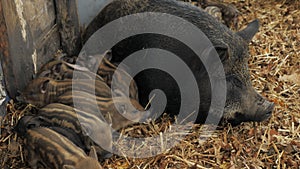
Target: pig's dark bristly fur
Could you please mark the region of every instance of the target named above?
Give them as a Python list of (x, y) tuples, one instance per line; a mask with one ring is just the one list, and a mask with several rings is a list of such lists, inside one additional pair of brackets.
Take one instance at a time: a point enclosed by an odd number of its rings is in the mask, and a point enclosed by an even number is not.
[[(217, 20), (202, 10), (187, 3), (180, 2), (173, 0), (115, 0), (103, 9), (87, 28), (84, 37), (85, 42), (95, 32), (104, 25), (114, 20), (127, 15), (146, 12), (155, 12), (171, 14), (182, 18), (196, 25), (208, 38), (212, 42), (222, 61), (226, 76), (227, 88), (227, 95), (225, 108), (222, 120), (223, 124), (229, 122), (233, 124), (238, 124), (245, 121), (261, 121), (270, 117), (274, 105), (266, 100), (254, 90), (251, 84), (247, 61), (249, 57), (248, 45), (252, 38), (258, 30), (259, 26), (257, 20), (250, 23), (247, 28), (237, 33), (233, 32), (224, 25), (219, 23)], [(158, 48), (167, 50), (179, 56), (190, 68), (193, 72), (198, 83), (201, 100), (197, 122), (204, 122), (211, 102), (211, 93), (210, 84), (207, 73), (202, 63), (190, 49), (182, 43), (171, 38), (165, 36), (153, 34), (145, 34), (128, 38), (115, 45), (112, 50), (112, 62), (119, 62), (132, 53), (139, 50), (149, 48)], [(144, 107), (148, 102), (148, 96), (150, 91), (158, 87), (166, 93), (168, 101), (166, 112), (178, 113), (180, 105), (180, 94), (177, 86), (171, 77), (154, 70), (142, 72), (135, 78), (139, 91), (140, 101)]]

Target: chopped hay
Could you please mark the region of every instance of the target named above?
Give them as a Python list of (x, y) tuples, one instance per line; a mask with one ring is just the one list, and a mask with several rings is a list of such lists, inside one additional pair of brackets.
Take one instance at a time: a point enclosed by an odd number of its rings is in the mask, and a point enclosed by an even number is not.
[[(275, 110), (271, 119), (262, 123), (244, 123), (236, 127), (227, 126), (214, 132), (204, 143), (199, 142), (200, 132), (205, 126), (195, 125), (192, 132), (186, 132), (187, 136), (177, 145), (164, 153), (151, 158), (141, 159), (135, 159), (117, 156), (112, 157), (103, 161), (102, 164), (105, 168), (134, 168), (138, 169), (143, 168), (228, 168), (232, 169), (237, 168), (299, 168), (300, 164), (300, 46), (300, 0), (271, 0), (267, 1), (251, 0), (225, 0), (225, 2), (233, 3), (241, 13), (239, 20), (239, 27), (244, 26), (252, 20), (258, 18), (261, 24), (260, 32), (255, 37), (250, 46), (250, 53), (252, 57), (249, 60), (249, 66), (254, 87), (261, 93), (270, 100), (276, 103)], [(28, 168), (24, 159), (20, 144), (16, 141), (16, 137), (11, 130), (21, 116), (28, 111), (35, 111), (34, 107), (21, 105), (10, 102), (7, 107), (8, 113), (1, 127), (0, 150), (0, 168)], [(146, 124), (135, 125), (122, 130), (122, 134), (130, 136), (150, 136), (157, 135), (169, 129), (170, 120), (167, 116), (162, 119), (160, 123), (150, 122)], [(162, 150), (164, 146), (162, 141)]]

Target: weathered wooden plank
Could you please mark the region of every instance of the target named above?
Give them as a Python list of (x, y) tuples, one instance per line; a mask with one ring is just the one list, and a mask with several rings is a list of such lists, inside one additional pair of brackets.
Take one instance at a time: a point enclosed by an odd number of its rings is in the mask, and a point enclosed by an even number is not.
[[(9, 96), (13, 98), (17, 95), (17, 91), (23, 90), (27, 83), (32, 79), (32, 75), (36, 73), (37, 69), (44, 63), (49, 60), (54, 53), (60, 46), (58, 33), (55, 29), (55, 11), (53, 3), (53, 0), (33, 0), (29, 1), (15, 0), (1, 0), (0, 4), (1, 12), (0, 10), (1, 34), (0, 41), (1, 61), (5, 78), (6, 86)], [(32, 9), (36, 7), (36, 11)]]
[(25, 13), (23, 13), (25, 19), (30, 27), (31, 34), (33, 39), (34, 40), (39, 38), (45, 34), (45, 30), (50, 30), (53, 26), (55, 23), (56, 18), (54, 0), (32, 0), (28, 1), (24, 0), (23, 3)]
[(26, 23), (24, 19), (23, 15), (18, 16), (18, 12), (22, 15), (22, 9), (19, 8), (19, 10), (17, 13), (17, 9), (16, 5), (21, 5), (14, 2), (15, 1), (10, 1), (2, 0), (1, 5), (2, 17), (4, 21), (5, 28), (7, 28), (3, 31), (7, 34), (7, 38), (4, 40), (7, 45), (4, 50), (7, 52), (4, 54), (2, 54), (1, 61), (3, 69), (6, 84), (6, 88), (8, 92), (9, 96), (14, 98), (17, 94), (17, 90), (22, 87), (22, 83), (18, 83), (23, 81), (23, 84), (31, 78), (30, 76), (33, 72), (30, 63), (26, 61), (26, 57), (14, 57), (23, 55), (26, 56), (30, 56), (32, 52), (32, 44), (26, 43), (30, 37), (26, 33)]
[(55, 0), (56, 4), (57, 18), (57, 23), (59, 27), (59, 29), (61, 40), (61, 44), (63, 51), (69, 55), (78, 55), (81, 49), (81, 33), (79, 24), (79, 20), (77, 8), (77, 0)]
[(39, 38), (36, 42), (36, 53), (38, 57), (36, 64), (37, 64), (37, 68), (39, 68), (51, 59), (53, 58), (54, 54), (55, 53), (56, 53), (58, 49), (60, 49), (60, 39), (57, 25), (54, 25), (47, 34)]
[[(6, 65), (10, 65), (11, 60), (9, 60), (9, 48), (8, 50), (9, 44), (7, 32), (7, 28), (5, 23), (3, 7), (2, 3), (0, 1), (0, 57), (2, 62), (8, 64)], [(9, 74), (11, 73), (6, 71), (8, 71), (8, 69), (4, 69), (3, 73)], [(8, 77), (4, 80), (8, 80), (8, 78), (14, 78), (11, 76), (5, 77)], [(3, 111), (2, 114), (3, 116)]]

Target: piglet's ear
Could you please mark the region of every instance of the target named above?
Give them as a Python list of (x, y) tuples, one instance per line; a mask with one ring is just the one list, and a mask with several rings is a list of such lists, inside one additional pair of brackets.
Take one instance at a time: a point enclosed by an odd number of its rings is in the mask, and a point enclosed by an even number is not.
[(89, 157), (93, 158), (97, 160), (98, 160), (98, 159), (95, 147), (93, 146), (91, 146), (91, 149), (89, 153)]
[(42, 83), (40, 87), (41, 94), (42, 92), (43, 94), (47, 92), (48, 84), (49, 86), (50, 81), (51, 80), (47, 79), (43, 82)]
[(242, 30), (238, 32), (237, 31), (237, 35), (238, 35), (244, 39), (247, 43), (249, 43), (257, 32), (258, 32), (259, 28), (259, 22), (257, 19), (253, 21), (247, 25), (247, 27)]

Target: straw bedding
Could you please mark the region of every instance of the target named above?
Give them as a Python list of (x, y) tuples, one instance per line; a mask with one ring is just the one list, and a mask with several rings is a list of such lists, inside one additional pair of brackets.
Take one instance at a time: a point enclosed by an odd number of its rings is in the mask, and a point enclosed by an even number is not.
[[(253, 169), (260, 168), (299, 168), (300, 164), (300, 0), (271, 0), (267, 1), (253, 0), (226, 0), (224, 1), (235, 5), (240, 12), (239, 20), (238, 24), (240, 29), (253, 19), (258, 18), (261, 24), (260, 31), (255, 37), (250, 45), (250, 53), (252, 57), (249, 60), (249, 66), (254, 87), (261, 93), (270, 100), (276, 103), (275, 109), (272, 118), (262, 123), (244, 123), (236, 127), (232, 127), (229, 125), (212, 132), (205, 142), (200, 142), (198, 137), (204, 138), (207, 136), (199, 131), (204, 130), (209, 131), (210, 126), (198, 125), (193, 126), (193, 131), (185, 133), (187, 135), (184, 140), (171, 149), (165, 151), (165, 153), (150, 158), (142, 159), (135, 159), (117, 156), (114, 156), (101, 162), (105, 168), (157, 168), (161, 169), (166, 168), (249, 168)], [(35, 107), (31, 105), (24, 105), (10, 101), (7, 107), (8, 114), (4, 118), (1, 126), (0, 149), (0, 168), (28, 168), (22, 149), (22, 143), (16, 139), (16, 135), (11, 132), (11, 128), (15, 125), (17, 121), (25, 112), (36, 111)], [(169, 129), (170, 119), (166, 116), (159, 121), (130, 126), (120, 131), (126, 136), (152, 136), (157, 135)], [(144, 151), (150, 150), (148, 146), (137, 147), (133, 144), (135, 150), (140, 149)], [(163, 141), (158, 143), (162, 150), (167, 142)]]

